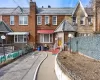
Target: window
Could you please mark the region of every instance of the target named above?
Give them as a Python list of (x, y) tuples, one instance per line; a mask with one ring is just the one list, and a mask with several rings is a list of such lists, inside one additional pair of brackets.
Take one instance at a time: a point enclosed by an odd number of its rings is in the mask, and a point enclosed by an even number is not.
[(73, 22), (76, 23), (77, 23), (77, 21), (76, 17), (73, 17)]
[(81, 17), (80, 19), (80, 23), (81, 25), (85, 25), (85, 17)]
[(27, 36), (25, 35), (15, 35), (14, 38), (14, 42), (17, 43), (27, 43)]
[(49, 16), (45, 16), (45, 25), (49, 24)]
[(37, 16), (37, 25), (41, 25), (42, 23), (42, 16)]
[(88, 22), (91, 22), (91, 17), (88, 17)]
[(10, 16), (10, 25), (14, 25), (14, 16)]
[(52, 43), (53, 41), (53, 34), (40, 34), (40, 42), (43, 43)]
[(57, 25), (57, 16), (53, 16), (52, 19), (52, 23), (53, 25)]
[(19, 25), (28, 25), (28, 16), (19, 16)]
[(2, 16), (0, 16), (0, 21), (2, 21)]
[(90, 25), (92, 25), (92, 21), (91, 17), (88, 17), (89, 26)]

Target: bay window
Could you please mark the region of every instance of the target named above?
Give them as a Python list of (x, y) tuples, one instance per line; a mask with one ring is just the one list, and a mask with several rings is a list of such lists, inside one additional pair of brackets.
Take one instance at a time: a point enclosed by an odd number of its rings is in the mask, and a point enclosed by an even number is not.
[(14, 35), (14, 42), (17, 43), (27, 43), (27, 35)]
[(40, 43), (52, 43), (53, 41), (53, 34), (40, 34)]

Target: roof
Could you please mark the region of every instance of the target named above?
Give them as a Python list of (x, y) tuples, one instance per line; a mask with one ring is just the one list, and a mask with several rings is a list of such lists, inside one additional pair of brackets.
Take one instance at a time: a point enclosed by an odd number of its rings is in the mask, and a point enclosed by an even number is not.
[(65, 31), (72, 32), (76, 31), (75, 26), (72, 26), (67, 20), (63, 20), (59, 26), (58, 26), (54, 32), (60, 32)]
[(88, 17), (89, 13), (88, 15), (87, 12), (86, 13), (85, 9), (82, 4), (80, 0), (79, 1), (76, 6), (72, 14), (73, 15), (74, 15), (79, 5), (81, 6), (81, 8), (83, 11), (86, 17)]
[(85, 8), (86, 13), (89, 15), (93, 15), (93, 9), (91, 8)]
[(72, 13), (74, 9), (75, 8), (70, 8), (66, 7), (68, 8), (38, 8), (38, 13), (36, 14), (40, 15), (44, 15), (46, 14), (49, 15), (53, 15), (51, 14), (55, 15), (53, 14), (58, 15), (72, 15)]
[[(76, 8), (66, 7), (64, 8), (37, 8), (37, 15), (72, 15)], [(28, 9), (30, 8), (23, 8), (19, 6), (15, 8), (0, 8), (0, 15), (29, 15), (30, 10)], [(94, 14), (91, 12), (93, 12), (91, 8), (87, 8), (85, 9), (88, 15)]]
[(4, 21), (0, 21), (0, 32), (12, 32), (12, 31), (9, 27)]
[(17, 8), (0, 8), (0, 15), (21, 15), (19, 14), (28, 15), (29, 13), (29, 8), (22, 8), (18, 6)]

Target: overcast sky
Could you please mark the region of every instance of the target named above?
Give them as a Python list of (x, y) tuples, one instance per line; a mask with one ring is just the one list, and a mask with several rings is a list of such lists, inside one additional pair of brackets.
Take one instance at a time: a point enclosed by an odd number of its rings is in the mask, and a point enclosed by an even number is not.
[[(78, 0), (35, 0), (36, 2), (38, 7), (45, 6), (43, 7), (48, 7), (46, 6), (51, 5), (51, 7), (73, 7), (77, 4)], [(0, 0), (0, 7), (17, 7), (18, 5), (22, 7), (28, 7), (29, 5), (29, 1), (31, 0)], [(89, 1), (90, 0), (81, 0), (81, 1), (84, 6), (88, 5)], [(33, 0), (33, 1), (34, 1), (34, 0)]]

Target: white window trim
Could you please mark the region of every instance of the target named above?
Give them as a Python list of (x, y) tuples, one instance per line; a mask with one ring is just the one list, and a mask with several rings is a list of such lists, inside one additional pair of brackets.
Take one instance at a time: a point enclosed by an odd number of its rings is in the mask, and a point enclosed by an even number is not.
[[(50, 34), (48, 34), (49, 36), (49, 42), (44, 42), (44, 35), (46, 34), (42, 34), (43, 36), (43, 42), (40, 41), (40, 43), (53, 43), (53, 33), (52, 36), (52, 42), (50, 42)], [(41, 34), (40, 33), (40, 35), (41, 35)]]
[(0, 15), (1, 16), (1, 20), (0, 21), (2, 21), (2, 15)]
[[(57, 25), (57, 16), (52, 16), (52, 25)], [(56, 24), (53, 24), (53, 17), (56, 17)]]
[(88, 17), (91, 18), (91, 21), (88, 20), (89, 25), (90, 25), (94, 22), (92, 22), (92, 17)]
[[(50, 22), (49, 17), (49, 16), (45, 16), (45, 25), (49, 24), (49, 20)], [(46, 17), (48, 17), (48, 23), (46, 23)]]
[[(37, 16), (37, 25), (42, 25), (42, 20), (42, 16)], [(38, 22), (38, 17), (40, 17), (41, 19), (41, 23)]]
[[(24, 35), (22, 35), (23, 37), (23, 42), (19, 42), (18, 40), (18, 36), (20, 35), (14, 35), (14, 43), (23, 43), (27, 43), (27, 39), (25, 42), (24, 39)], [(15, 40), (15, 36), (17, 36), (17, 42)]]
[[(10, 16), (10, 25), (15, 25), (14, 24), (15, 22), (12, 24), (11, 23), (11, 17), (15, 18), (13, 17), (15, 16)], [(15, 19), (13, 20), (15, 21)]]
[[(25, 16), (19, 16), (19, 25), (28, 25), (28, 21), (27, 24), (24, 24), (24, 18)], [(20, 24), (20, 17), (23, 17), (23, 24)], [(25, 17), (27, 17), (27, 22), (28, 20), (28, 16)]]
[(83, 24), (79, 23), (82, 25), (85, 25), (85, 19), (87, 18), (83, 17), (82, 21), (83, 19)]

